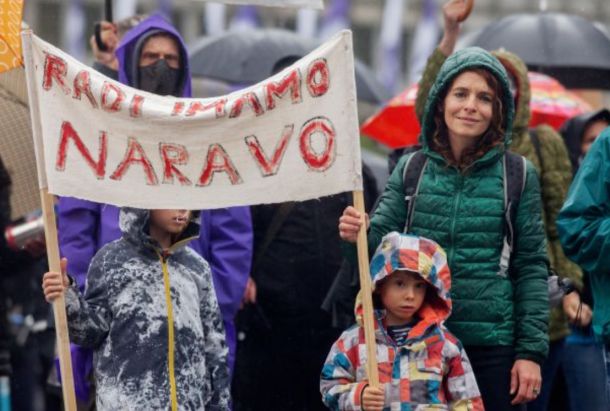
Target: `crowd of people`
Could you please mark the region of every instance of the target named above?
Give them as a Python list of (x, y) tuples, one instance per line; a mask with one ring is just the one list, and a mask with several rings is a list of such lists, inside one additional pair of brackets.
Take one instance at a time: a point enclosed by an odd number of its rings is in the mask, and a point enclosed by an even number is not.
[[(11, 375), (14, 410), (37, 410), (33, 387), (46, 387), (53, 378), (53, 326), (22, 341), (11, 332), (9, 309), (65, 295), (79, 409), (341, 410), (440, 409), (469, 410), (610, 410), (610, 111), (603, 109), (569, 119), (559, 133), (547, 125), (530, 129), (530, 90), (525, 63), (514, 53), (470, 48), (454, 51), (466, 5), (463, 0), (450, 0), (443, 6), (444, 36), (428, 61), (418, 91), (416, 109), (421, 126), (420, 145), (403, 151), (382, 194), (377, 192), (373, 176), (363, 164), (366, 214), (349, 205), (351, 192), (309, 201), (209, 210), (138, 210), (70, 198), (58, 198), (57, 210), (62, 272), (45, 272), (42, 244), (32, 242), (18, 252), (8, 247), (0, 235), (1, 280), (0, 311), (0, 375)], [(189, 98), (192, 94), (187, 50), (178, 31), (162, 17), (155, 15), (100, 25), (104, 51), (92, 40), (97, 70), (122, 83), (155, 94)], [(367, 355), (354, 244), (360, 230), (368, 230), (379, 384), (368, 384)], [(577, 290), (565, 295), (557, 307), (549, 307), (548, 280), (552, 270), (572, 282)], [(10, 177), (0, 162), (0, 229), (10, 224)], [(5, 286), (18, 275), (33, 283), (19, 302)], [(30, 315), (48, 317), (49, 307), (35, 303)], [(59, 409), (59, 397), (47, 393), (45, 409)], [(273, 68), (277, 72), (302, 56), (287, 56)], [(552, 389), (564, 382), (566, 390)]]

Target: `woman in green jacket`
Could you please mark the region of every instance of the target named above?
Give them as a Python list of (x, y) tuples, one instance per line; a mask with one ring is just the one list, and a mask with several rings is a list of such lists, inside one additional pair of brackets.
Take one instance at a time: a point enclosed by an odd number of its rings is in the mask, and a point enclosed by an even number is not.
[[(542, 367), (543, 382), (541, 392), (537, 399), (528, 405), (528, 411), (546, 411), (549, 405), (557, 405), (567, 397), (571, 400), (580, 396), (575, 384), (568, 384), (568, 391), (557, 395), (552, 383), (563, 367), (563, 376), (567, 381), (576, 380), (582, 381), (581, 375), (573, 375), (565, 351), (566, 337), (570, 334), (569, 323), (575, 326), (584, 326), (591, 318), (591, 310), (586, 304), (581, 305), (579, 293), (583, 291), (583, 279), (581, 269), (565, 256), (558, 237), (555, 221), (566, 198), (572, 175), (569, 155), (560, 135), (548, 125), (542, 124), (533, 128), (529, 127), (531, 114), (530, 109), (531, 90), (526, 66), (519, 56), (506, 50), (501, 49), (490, 52), (502, 63), (508, 74), (514, 98), (515, 112), (512, 129), (510, 151), (523, 156), (532, 162), (540, 178), (542, 205), (542, 217), (547, 245), (547, 255), (551, 266), (560, 277), (570, 279), (579, 291), (567, 294), (559, 305), (550, 310), (549, 323), (549, 337), (550, 343), (549, 354)], [(416, 112), (419, 120), (423, 117), (428, 94), (439, 70), (445, 60), (454, 50), (461, 31), (461, 17), (467, 7), (464, 0), (449, 0), (442, 7), (444, 25), (443, 36), (438, 46), (429, 58), (419, 83), (416, 104)]]
[[(480, 48), (468, 48), (452, 54), (442, 66), (427, 100), (420, 142), (428, 161), (423, 173), (411, 218), (410, 232), (435, 240), (446, 250), (452, 273), (452, 294), (454, 310), (446, 325), (463, 343), (473, 366), (486, 409), (497, 411), (515, 410), (538, 395), (541, 383), (540, 366), (548, 351), (548, 312), (546, 243), (541, 216), (541, 200), (538, 179), (532, 164), (527, 162), (524, 188), (516, 213), (515, 242), (510, 262), (510, 276), (499, 267), (504, 238), (504, 175), (502, 159), (510, 141), (514, 109), (506, 71), (496, 58)], [(403, 230), (407, 215), (404, 196), (403, 170), (411, 154), (407, 154), (398, 163), (388, 182), (377, 209), (371, 219), (368, 236), (370, 249), (374, 248), (386, 233)], [(348, 207), (339, 221), (340, 236), (347, 241), (354, 243), (363, 218), (354, 207)]]

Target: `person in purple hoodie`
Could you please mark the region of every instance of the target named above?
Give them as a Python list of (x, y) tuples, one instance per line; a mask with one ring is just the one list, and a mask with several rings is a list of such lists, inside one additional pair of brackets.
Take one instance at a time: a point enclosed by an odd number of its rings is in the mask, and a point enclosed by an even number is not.
[[(199, 238), (188, 244), (210, 263), (214, 285), (224, 323), (229, 354), (229, 366), (233, 366), (236, 341), (234, 319), (241, 302), (249, 274), (252, 255), (252, 231), (249, 207), (233, 207), (201, 211), (201, 226)], [(118, 62), (118, 81), (132, 87), (158, 94), (191, 97), (191, 80), (186, 47), (178, 31), (160, 15), (154, 15), (142, 21), (124, 35), (115, 51)], [(57, 211), (60, 249), (61, 255), (68, 258), (68, 273), (75, 278), (82, 292), (85, 284), (87, 270), (93, 256), (102, 246), (120, 237), (119, 220), (119, 208), (111, 205), (101, 204), (79, 199), (65, 197), (60, 199)], [(75, 374), (85, 374), (90, 369), (81, 352), (74, 352)], [(76, 381), (77, 394), (82, 398), (87, 395), (80, 381)]]

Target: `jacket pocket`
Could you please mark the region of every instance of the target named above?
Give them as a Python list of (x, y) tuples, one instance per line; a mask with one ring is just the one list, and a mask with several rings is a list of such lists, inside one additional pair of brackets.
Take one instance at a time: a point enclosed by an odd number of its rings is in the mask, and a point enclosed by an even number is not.
[(421, 360), (415, 362), (416, 375), (414, 379), (423, 380), (427, 380), (442, 381), (442, 369), (439, 360), (439, 362), (426, 360)]

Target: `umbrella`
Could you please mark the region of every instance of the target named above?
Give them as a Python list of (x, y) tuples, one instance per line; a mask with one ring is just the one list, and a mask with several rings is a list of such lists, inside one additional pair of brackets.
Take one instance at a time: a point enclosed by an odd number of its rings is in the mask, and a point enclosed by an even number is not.
[(565, 89), (561, 83), (552, 77), (539, 73), (529, 72), (528, 75), (532, 92), (530, 103), (531, 115), (530, 126), (536, 126), (540, 124), (547, 124), (558, 130), (566, 120), (586, 112), (592, 111), (592, 107), (585, 101), (575, 94)]
[(24, 69), (18, 68), (0, 74), (0, 156), (11, 177), (12, 182), (11, 191), (11, 218), (16, 219), (40, 208), (40, 196), (38, 188), (38, 183), (29, 109), (27, 103), (27, 94)]
[[(291, 31), (278, 29), (253, 29), (249, 30), (232, 31), (216, 36), (204, 38), (190, 48), (190, 63), (193, 76), (200, 76), (237, 84), (253, 84), (262, 81), (270, 76), (275, 63), (284, 57), (293, 56), (305, 56), (320, 44), (316, 41), (303, 37)], [(388, 91), (376, 80), (375, 76), (368, 67), (356, 59), (355, 65), (357, 94), (359, 100), (377, 104), (385, 103), (391, 96)]]
[(384, 107), (364, 123), (361, 128), (362, 133), (390, 147), (395, 148), (413, 145), (417, 143), (418, 138), (420, 131), (420, 125), (415, 112), (415, 102), (418, 88), (417, 84), (413, 84), (394, 98)]
[(0, 136), (0, 156), (12, 180), (11, 195), (11, 218), (16, 219), (33, 211), (40, 208), (40, 200), (30, 118), (27, 102), (27, 91), (24, 71), (21, 60), (21, 43), (20, 38), (22, 1), (3, 2), (0, 8)]
[[(416, 144), (420, 131), (420, 126), (415, 113), (415, 103), (418, 87), (415, 83), (395, 97), (383, 108), (365, 122), (361, 129), (362, 133), (392, 148), (402, 147)], [(534, 127), (540, 124), (547, 124), (558, 130), (567, 119), (592, 110), (589, 104), (573, 93), (565, 89), (556, 79), (540, 73), (529, 72), (528, 76), (530, 83), (531, 94), (530, 105), (531, 116), (529, 126)]]
[(516, 54), (524, 60), (530, 70), (547, 74), (555, 78), (568, 88), (595, 88), (610, 89), (610, 37), (594, 23), (580, 16), (553, 12), (544, 12), (533, 14), (516, 14), (510, 15), (489, 24), (460, 42), (460, 46), (478, 46), (488, 50), (493, 50), (503, 48)]

